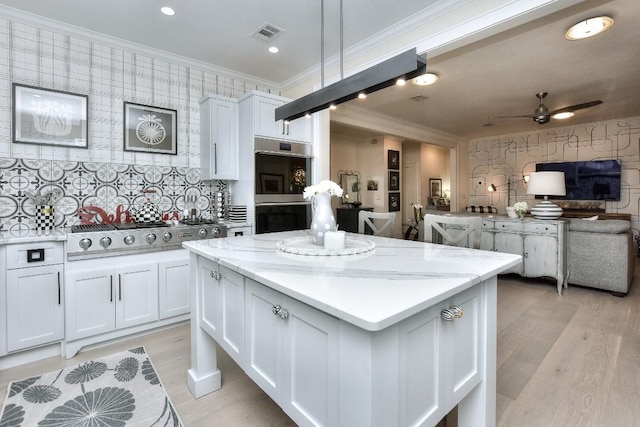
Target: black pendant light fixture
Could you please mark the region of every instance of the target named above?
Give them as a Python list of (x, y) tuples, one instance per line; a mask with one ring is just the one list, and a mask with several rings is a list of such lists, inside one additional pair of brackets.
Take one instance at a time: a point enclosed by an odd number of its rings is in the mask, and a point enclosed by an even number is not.
[[(416, 49), (409, 50), (374, 66), (362, 71), (347, 78), (342, 78), (342, 56), (343, 52), (342, 43), (342, 0), (340, 0), (340, 58), (341, 80), (275, 109), (275, 120), (291, 121), (296, 119), (356, 98), (362, 94), (366, 95), (395, 84), (400, 79), (407, 81), (426, 73), (426, 60), (417, 55)], [(322, 16), (321, 28), (322, 32), (321, 61), (322, 82), (324, 86), (324, 17)], [(325, 15), (323, 4), (321, 15)]]

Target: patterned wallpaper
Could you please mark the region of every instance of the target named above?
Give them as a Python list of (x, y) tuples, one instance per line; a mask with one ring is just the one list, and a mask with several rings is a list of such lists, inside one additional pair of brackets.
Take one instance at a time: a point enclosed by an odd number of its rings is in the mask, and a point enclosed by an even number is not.
[[(60, 226), (77, 222), (74, 213), (79, 206), (98, 205), (110, 215), (116, 215), (117, 206), (130, 207), (145, 199), (139, 191), (148, 188), (158, 190), (152, 196), (163, 211), (171, 213), (182, 206), (185, 192), (197, 194), (200, 209), (208, 208), (212, 192), (227, 187), (225, 182), (201, 182), (199, 173), (200, 161), (199, 99), (205, 94), (212, 93), (236, 98), (251, 90), (278, 93), (275, 88), (261, 82), (236, 77), (198, 63), (194, 65), (171, 60), (137, 48), (125, 49), (105, 37), (103, 41), (96, 41), (96, 35), (84, 37), (30, 24), (26, 19), (6, 18), (0, 10), (0, 137), (0, 230), (33, 228), (34, 208), (26, 192), (46, 191), (51, 185), (64, 191), (64, 196), (56, 205), (56, 224)], [(14, 82), (26, 85), (88, 95), (89, 149), (56, 147), (12, 142), (12, 86)], [(123, 148), (123, 113), (125, 101), (162, 108), (177, 110), (177, 155), (125, 152)]]
[[(630, 213), (632, 217), (632, 226), (638, 230), (640, 218), (640, 117), (629, 118), (590, 123), (582, 125), (551, 128), (534, 132), (500, 136), (471, 140), (469, 147), (469, 205), (497, 206), (499, 213), (505, 213), (507, 202), (507, 181), (511, 180), (513, 187), (509, 196), (511, 205), (518, 201), (527, 201), (531, 206), (534, 201), (533, 196), (526, 195), (526, 189), (522, 181), (516, 182), (529, 172), (535, 171), (535, 163), (567, 161), (579, 161), (601, 159), (622, 159), (622, 178), (621, 201), (605, 201), (606, 213)], [(488, 192), (486, 187), (492, 183), (499, 187), (496, 192)]]

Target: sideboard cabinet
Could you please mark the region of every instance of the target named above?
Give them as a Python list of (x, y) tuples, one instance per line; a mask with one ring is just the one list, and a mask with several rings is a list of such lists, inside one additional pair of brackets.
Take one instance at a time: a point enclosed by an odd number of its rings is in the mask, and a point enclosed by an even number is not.
[(562, 285), (566, 287), (567, 273), (567, 249), (568, 227), (567, 222), (563, 220), (540, 220), (529, 218), (523, 220), (492, 217), (485, 217), (483, 223), (480, 249), (521, 255), (524, 263), (503, 272), (507, 273), (515, 273), (525, 277), (550, 277), (556, 279), (558, 292), (561, 295)]

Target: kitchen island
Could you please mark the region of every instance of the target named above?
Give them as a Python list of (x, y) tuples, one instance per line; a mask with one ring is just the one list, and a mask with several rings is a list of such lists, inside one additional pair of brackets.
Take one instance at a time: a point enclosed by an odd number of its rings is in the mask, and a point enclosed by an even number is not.
[[(309, 256), (286, 253), (275, 248), (280, 240), (304, 237), (306, 232), (300, 231), (182, 243), (190, 252), (191, 328), (191, 368), (188, 372), (188, 386), (196, 398), (221, 387), (221, 372), (217, 369), (216, 342), (220, 345), (259, 386), (299, 425), (352, 426), (379, 426), (434, 425), (455, 406), (459, 405), (459, 426), (495, 426), (496, 324), (497, 273), (521, 263), (521, 256), (378, 237), (366, 236), (376, 246), (371, 252), (341, 256)], [(366, 237), (348, 233), (348, 239), (362, 239)]]

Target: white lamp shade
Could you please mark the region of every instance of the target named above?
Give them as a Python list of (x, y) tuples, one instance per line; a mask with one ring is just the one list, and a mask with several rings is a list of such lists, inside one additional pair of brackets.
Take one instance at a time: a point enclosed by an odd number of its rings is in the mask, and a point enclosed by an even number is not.
[(566, 194), (565, 179), (564, 172), (554, 171), (545, 171), (543, 172), (531, 172), (529, 178), (527, 189), (527, 194), (547, 196), (565, 196)]

